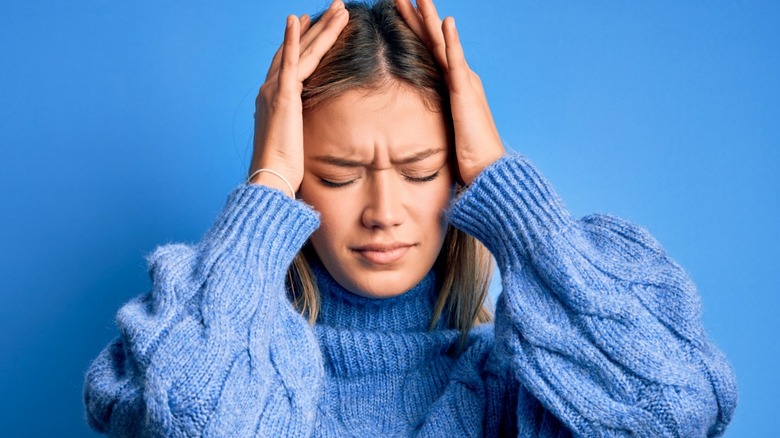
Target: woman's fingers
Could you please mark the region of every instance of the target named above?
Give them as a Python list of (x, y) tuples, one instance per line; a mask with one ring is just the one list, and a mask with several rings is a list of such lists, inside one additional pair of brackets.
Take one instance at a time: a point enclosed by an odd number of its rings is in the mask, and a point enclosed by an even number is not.
[(331, 48), (338, 37), (348, 22), (349, 16), (347, 9), (341, 8), (335, 12), (325, 25), (321, 31), (301, 53), (300, 64), (298, 74), (298, 79), (302, 81), (309, 77), (314, 71), (327, 51)]
[(417, 0), (418, 8), (428, 35), (428, 44), (438, 62), (446, 71), (448, 67), (446, 57), (446, 47), (444, 37), (442, 31), (442, 22), (437, 12), (432, 0)]
[(321, 16), (319, 20), (306, 31), (301, 32), (302, 37), (301, 40), (301, 50), (305, 51), (315, 38), (318, 36), (329, 21), (337, 11), (344, 8), (344, 3), (340, 0), (334, 0), (327, 9)]
[[(299, 47), (301, 51), (305, 51), (318, 36), (333, 17), (333, 15), (341, 9), (345, 9), (342, 0), (334, 0), (329, 7), (323, 14), (318, 22), (313, 25), (311, 23), (311, 18), (305, 14), (300, 17), (300, 43)], [(279, 73), (281, 54), (283, 45), (279, 47), (273, 58), (266, 77), (266, 81), (270, 80), (276, 77)]]
[[(276, 79), (280, 68), (282, 52), (284, 48), (284, 40), (275, 53), (273, 57), (266, 76), (265, 81), (266, 83), (272, 78)], [(302, 34), (310, 25), (310, 20), (308, 16), (304, 14), (299, 18), (300, 26), (300, 33)]]
[(467, 91), (470, 85), (471, 73), (470, 69), (466, 61), (462, 46), (460, 43), (459, 38), (453, 17), (447, 17), (442, 24), (442, 31), (446, 47), (446, 56), (448, 68), (448, 76), (449, 86), (452, 93), (461, 94)]
[(410, 0), (395, 0), (396, 8), (406, 23), (417, 37), (427, 45), (429, 45), (427, 33), (422, 18), (415, 9)]
[(311, 19), (309, 15), (307, 14), (303, 14), (300, 18), (300, 34), (303, 35), (308, 31), (311, 26)]
[(300, 94), (298, 76), (298, 64), (300, 53), (300, 24), (299, 20), (296, 16), (292, 15), (287, 18), (284, 40), (281, 53), (278, 84), (278, 91), (283, 94), (289, 93), (296, 94)]

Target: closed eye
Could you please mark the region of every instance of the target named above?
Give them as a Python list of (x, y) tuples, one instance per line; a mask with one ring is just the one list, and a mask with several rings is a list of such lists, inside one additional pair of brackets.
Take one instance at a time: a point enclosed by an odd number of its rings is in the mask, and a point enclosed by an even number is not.
[(440, 174), (440, 170), (437, 170), (436, 172), (430, 175), (422, 177), (414, 177), (407, 175), (404, 176), (406, 180), (415, 183), (423, 183), (432, 181), (436, 179)]
[(356, 179), (351, 180), (342, 182), (338, 181), (332, 181), (322, 178), (320, 178), (321, 183), (326, 186), (335, 188), (348, 186), (349, 185), (353, 183)]

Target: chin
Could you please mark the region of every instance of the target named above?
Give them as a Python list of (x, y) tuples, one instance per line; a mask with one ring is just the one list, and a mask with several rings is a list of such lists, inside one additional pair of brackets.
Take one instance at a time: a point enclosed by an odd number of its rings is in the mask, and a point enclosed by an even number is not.
[(421, 282), (433, 267), (436, 257), (430, 255), (417, 253), (417, 248), (395, 263), (381, 264), (368, 263), (365, 259), (356, 256), (354, 252), (350, 251), (343, 253), (324, 251), (324, 255), (312, 245), (310, 255), (314, 255), (336, 282), (348, 291), (356, 295), (368, 298), (383, 299), (390, 298), (402, 295), (412, 289)]
[(384, 271), (366, 271), (361, 269), (362, 272), (353, 272), (352, 275), (344, 272), (340, 272), (336, 275), (331, 274), (338, 283), (351, 292), (364, 297), (382, 299), (395, 297), (403, 294), (416, 286), (424, 278), (428, 271), (422, 272), (411, 272), (407, 269), (392, 270)]

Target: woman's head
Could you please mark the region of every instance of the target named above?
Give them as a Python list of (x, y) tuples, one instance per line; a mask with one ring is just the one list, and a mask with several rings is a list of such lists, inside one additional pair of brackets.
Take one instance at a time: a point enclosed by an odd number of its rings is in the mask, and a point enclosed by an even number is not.
[[(304, 175), (299, 196), (321, 213), (322, 225), (311, 237), (311, 247), (338, 284), (359, 295), (381, 298), (399, 295), (413, 287), (434, 267), (444, 279), (436, 319), (444, 312), (452, 326), (467, 330), (476, 321), (487, 317), (482, 306), (489, 276), (489, 254), (475, 240), (448, 226), (443, 214), (456, 189), (453, 161), (452, 129), (446, 84), (432, 54), (407, 26), (391, 2), (382, 1), (372, 5), (348, 3), (349, 22), (313, 74), (305, 82), (302, 96), (304, 111)], [(295, 301), (303, 311), (316, 318), (316, 288), (309, 280), (304, 258), (300, 255), (292, 272)]]

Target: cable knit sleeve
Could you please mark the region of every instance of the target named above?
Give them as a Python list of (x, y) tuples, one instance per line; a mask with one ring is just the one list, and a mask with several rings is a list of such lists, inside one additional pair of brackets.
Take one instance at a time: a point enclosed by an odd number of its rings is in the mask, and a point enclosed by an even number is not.
[(496, 352), (508, 366), (510, 375), (520, 383), (575, 436), (703, 437), (721, 435), (732, 417), (738, 399), (733, 371), (722, 353), (707, 338), (701, 323), (701, 305), (696, 289), (683, 269), (672, 260), (648, 232), (611, 215), (591, 215), (575, 221), (542, 175), (523, 155), (508, 155), (485, 169), (452, 206), (450, 217), (452, 224), (481, 240), (495, 256), (501, 270), (503, 290), (496, 305)]
[(309, 325), (291, 306), (283, 289), (286, 271), (296, 253), (319, 224), (318, 215), (303, 203), (293, 201), (278, 191), (257, 185), (241, 185), (233, 191), (215, 223), (197, 245), (172, 244), (159, 247), (147, 258), (153, 289), (122, 306), (115, 319), (120, 333), (95, 359), (86, 374), (84, 392), (87, 420), (94, 430), (118, 437), (155, 436), (306, 436), (310, 433), (323, 372), (318, 346)]

